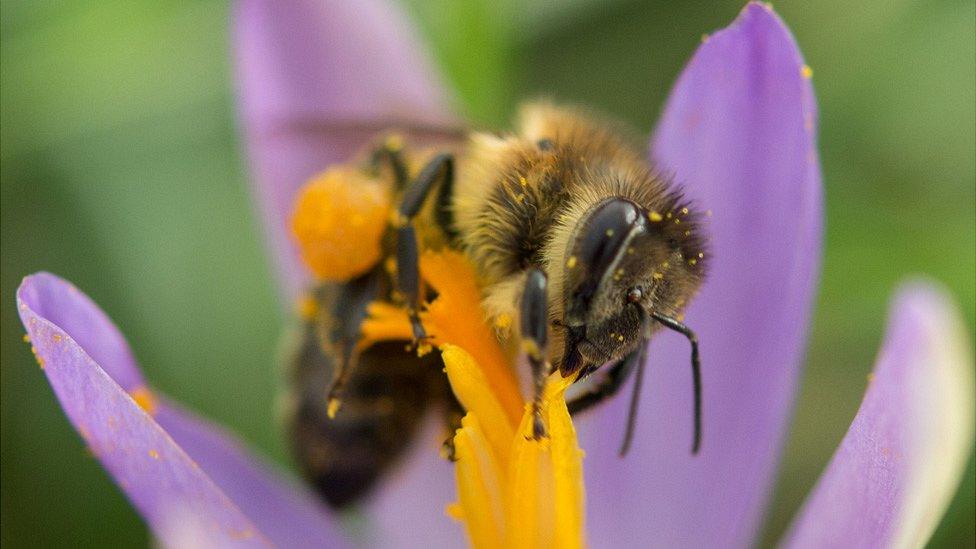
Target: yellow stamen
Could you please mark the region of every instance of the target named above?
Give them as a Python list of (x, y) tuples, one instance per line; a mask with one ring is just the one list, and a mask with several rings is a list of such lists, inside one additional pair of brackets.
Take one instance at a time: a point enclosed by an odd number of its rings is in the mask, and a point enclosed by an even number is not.
[[(511, 444), (517, 424), (509, 420), (511, 416), (494, 394), (487, 390), (489, 383), (483, 371), (468, 352), (458, 346), (446, 345), (442, 349), (442, 355), (448, 377), (451, 381), (452, 388), (459, 401), (468, 412), (476, 414), (482, 421), (494, 428), (486, 434), (491, 442), (493, 453), (498, 461), (506, 465), (511, 448)], [(522, 414), (522, 407), (519, 406), (519, 418)]]
[(461, 512), (453, 514), (464, 522), (474, 547), (553, 547), (574, 548), (583, 546), (584, 494), (582, 471), (582, 455), (564, 399), (564, 392), (573, 380), (554, 373), (548, 379), (542, 405), (542, 412), (548, 428), (549, 438), (537, 441), (532, 438), (533, 418), (530, 405), (525, 405), (519, 427), (513, 432), (493, 397), (491, 388), (477, 372), (478, 366), (464, 350), (449, 345), (444, 347), (443, 356), (452, 387), (468, 411), (454, 439), (457, 462), (456, 471)]

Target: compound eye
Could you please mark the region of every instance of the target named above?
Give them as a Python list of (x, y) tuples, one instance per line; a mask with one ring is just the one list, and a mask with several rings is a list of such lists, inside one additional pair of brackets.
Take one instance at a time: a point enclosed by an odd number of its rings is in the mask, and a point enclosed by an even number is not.
[(629, 290), (627, 294), (627, 302), (636, 304), (640, 302), (643, 296), (643, 293), (641, 289), (637, 287), (634, 287)]

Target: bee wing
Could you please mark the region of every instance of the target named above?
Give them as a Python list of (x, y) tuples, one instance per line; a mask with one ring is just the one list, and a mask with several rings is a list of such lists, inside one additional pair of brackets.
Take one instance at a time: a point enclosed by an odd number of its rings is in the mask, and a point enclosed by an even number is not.
[(285, 125), (284, 130), (290, 132), (298, 132), (308, 135), (317, 135), (342, 142), (368, 144), (378, 136), (393, 133), (402, 135), (413, 145), (425, 146), (445, 145), (453, 148), (461, 144), (468, 134), (468, 129), (461, 125), (431, 124), (410, 120), (396, 118), (380, 120), (358, 119), (336, 120), (299, 119)]

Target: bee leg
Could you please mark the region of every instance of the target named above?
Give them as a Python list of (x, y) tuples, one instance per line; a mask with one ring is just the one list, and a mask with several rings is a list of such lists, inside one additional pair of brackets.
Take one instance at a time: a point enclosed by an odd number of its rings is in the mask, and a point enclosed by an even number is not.
[(393, 173), (395, 184), (395, 190), (401, 191), (408, 181), (408, 172), (402, 156), (402, 143), (399, 137), (395, 135), (387, 135), (372, 151), (369, 157), (369, 167), (371, 171), (378, 171), (381, 164), (385, 162), (388, 163)]
[(590, 391), (579, 395), (567, 402), (570, 414), (574, 415), (589, 409), (617, 393), (633, 373), (640, 360), (640, 349), (636, 349), (623, 358), (609, 366), (606, 377)]
[[(411, 224), (433, 189), (438, 183), (442, 183), (441, 195), (438, 202), (449, 199), (453, 180), (453, 157), (448, 154), (440, 154), (428, 163), (410, 184), (405, 191), (394, 222), (397, 230), (397, 287), (405, 299), (414, 337), (414, 343), (420, 345), (428, 337), (419, 317), (419, 310), (421, 299), (421, 280), (419, 272), (418, 246), (415, 229)], [(439, 207), (436, 211), (441, 212), (444, 208)], [(446, 187), (448, 195), (443, 194)]]
[[(590, 392), (581, 395), (566, 403), (571, 415), (583, 411), (616, 394), (632, 374), (636, 372), (631, 398), (629, 405), (627, 422), (624, 437), (619, 452), (620, 457), (625, 456), (629, 450), (633, 438), (644, 373), (648, 343), (647, 339), (642, 339), (634, 350), (622, 359), (611, 366), (606, 378)], [(648, 334), (648, 316), (641, 308), (641, 323), (643, 327), (641, 333)]]
[(531, 365), (534, 384), (534, 396), (532, 404), (533, 420), (533, 438), (537, 440), (546, 437), (546, 427), (542, 416), (541, 405), (545, 382), (550, 370), (547, 358), (547, 333), (548, 321), (547, 278), (543, 271), (537, 268), (533, 268), (528, 271), (521, 303), (520, 317), (522, 345)]
[(357, 345), (360, 339), (361, 326), (367, 315), (368, 305), (379, 297), (383, 274), (381, 268), (377, 268), (347, 283), (337, 297), (332, 313), (337, 325), (328, 336), (333, 346), (339, 350), (338, 365), (333, 381), (328, 393), (328, 415), (333, 418), (341, 405), (343, 392), (358, 359)]

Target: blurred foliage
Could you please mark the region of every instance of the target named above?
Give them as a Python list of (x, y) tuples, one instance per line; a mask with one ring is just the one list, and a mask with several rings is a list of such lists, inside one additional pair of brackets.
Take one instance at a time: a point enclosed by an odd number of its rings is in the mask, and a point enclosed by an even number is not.
[[(6, 0), (0, 6), (0, 184), (2, 243), (2, 361), (0, 365), (0, 543), (21, 546), (146, 544), (145, 528), (68, 424), (22, 339), (12, 297), (22, 275), (44, 269), (65, 276), (93, 296), (123, 328), (155, 386), (231, 428), (275, 459), (286, 462), (276, 423), (270, 421), (278, 378), (274, 367), (280, 315), (252, 209), (235, 128), (226, 3), (214, 1), (103, 2)], [(822, 285), (806, 371), (763, 544), (772, 544), (784, 528), (823, 468), (857, 409), (883, 329), (888, 298), (897, 282), (920, 272), (943, 282), (957, 298), (972, 328), (976, 314), (976, 32), (972, 1), (871, 0), (856, 2), (777, 2), (812, 67), (821, 111), (821, 145), (827, 193), (827, 245)], [(703, 3), (574, 0), (569, 2), (411, 1), (407, 4), (474, 121), (504, 125), (518, 98), (540, 94), (581, 102), (619, 115), (650, 131), (669, 88), (704, 33), (727, 25), (742, 5), (738, 0)], [(968, 476), (932, 546), (975, 545), (973, 461)]]

